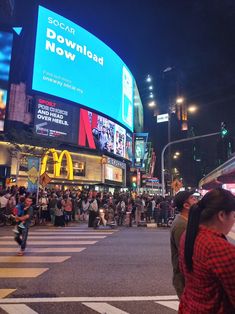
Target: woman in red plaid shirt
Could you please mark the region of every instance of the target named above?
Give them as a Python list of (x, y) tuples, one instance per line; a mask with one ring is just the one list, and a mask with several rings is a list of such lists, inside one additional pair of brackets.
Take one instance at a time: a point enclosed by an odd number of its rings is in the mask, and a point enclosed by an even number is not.
[(235, 198), (229, 191), (218, 188), (207, 193), (198, 204), (193, 206), (190, 210), (186, 234), (182, 235), (180, 246), (180, 268), (185, 278), (185, 288), (180, 300), (179, 313), (184, 314), (235, 314), (235, 246), (228, 242), (226, 237), (235, 222)]

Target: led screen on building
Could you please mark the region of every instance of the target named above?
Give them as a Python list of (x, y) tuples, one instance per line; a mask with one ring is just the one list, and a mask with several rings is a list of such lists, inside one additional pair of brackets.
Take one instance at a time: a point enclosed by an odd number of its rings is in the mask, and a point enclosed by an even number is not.
[(67, 19), (49, 10), (39, 6), (34, 63), (32, 85), (32, 89), (66, 99), (81, 104), (105, 114), (118, 121), (133, 131), (133, 108), (134, 80), (132, 74), (117, 54), (101, 41), (93, 35), (81, 27)]
[(41, 97), (36, 97), (35, 105), (34, 128), (34, 133), (41, 137), (45, 137), (59, 141), (73, 144), (77, 146), (96, 150), (102, 153), (109, 153), (131, 160), (132, 158), (132, 138), (131, 134), (127, 133), (125, 128), (99, 114), (95, 113), (92, 111), (84, 109), (79, 106), (70, 105), (65, 102), (57, 101)]
[(77, 127), (79, 116), (79, 109), (73, 106), (69, 106), (62, 102), (55, 101), (38, 97), (36, 99), (35, 108), (34, 129), (36, 134), (51, 138), (55, 138), (62, 142), (66, 142), (76, 144), (78, 135), (77, 132)]
[(137, 168), (143, 168), (144, 166), (144, 162), (146, 146), (147, 141), (148, 137), (148, 133), (134, 133), (134, 167)]
[(11, 55), (12, 47), (12, 43), (13, 37), (12, 33), (0, 31), (0, 131), (4, 131), (4, 123), (6, 112), (7, 94), (8, 88), (8, 84), (10, 68)]
[(108, 119), (93, 112), (84, 109), (80, 109), (80, 116), (78, 145), (96, 149), (104, 153), (108, 152), (125, 158), (126, 138), (126, 130), (122, 127), (113, 122)]

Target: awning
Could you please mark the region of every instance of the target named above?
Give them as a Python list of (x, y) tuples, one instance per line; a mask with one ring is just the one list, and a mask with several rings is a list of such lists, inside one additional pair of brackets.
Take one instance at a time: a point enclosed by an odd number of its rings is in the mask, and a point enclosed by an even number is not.
[(217, 168), (200, 180), (199, 184), (199, 188), (206, 189), (206, 190), (214, 188), (221, 186), (226, 183), (235, 183), (235, 156), (234, 156)]

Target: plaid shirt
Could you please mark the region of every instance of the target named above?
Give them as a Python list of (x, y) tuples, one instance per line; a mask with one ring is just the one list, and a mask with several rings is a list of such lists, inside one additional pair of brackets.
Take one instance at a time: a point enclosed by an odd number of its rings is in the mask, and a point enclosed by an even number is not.
[(199, 232), (195, 241), (193, 259), (193, 271), (188, 273), (184, 260), (184, 252), (185, 234), (181, 237), (180, 250), (180, 256), (179, 260), (181, 272), (184, 274), (186, 283), (184, 291), (180, 301), (179, 309), (179, 313), (188, 314), (235, 314), (235, 246), (228, 242), (223, 234), (219, 233), (204, 226), (199, 226)]

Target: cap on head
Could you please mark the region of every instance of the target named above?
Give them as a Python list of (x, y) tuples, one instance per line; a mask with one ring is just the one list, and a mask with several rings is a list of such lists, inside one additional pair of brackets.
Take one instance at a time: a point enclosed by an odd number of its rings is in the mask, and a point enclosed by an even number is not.
[(183, 208), (184, 203), (185, 203), (190, 196), (194, 194), (194, 191), (180, 191), (182, 192), (178, 192), (175, 196), (174, 201), (174, 206), (177, 207), (177, 208), (180, 212)]

